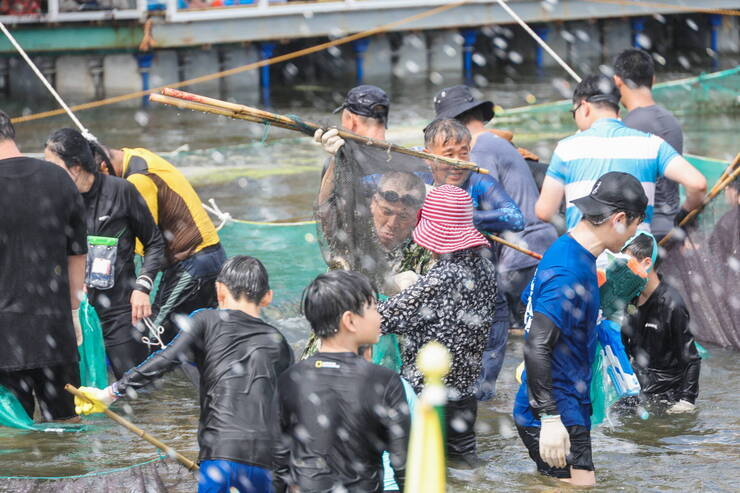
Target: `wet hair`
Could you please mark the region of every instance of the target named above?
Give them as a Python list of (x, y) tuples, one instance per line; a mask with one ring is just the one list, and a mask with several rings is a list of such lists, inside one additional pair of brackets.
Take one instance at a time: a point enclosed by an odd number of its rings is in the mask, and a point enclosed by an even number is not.
[(421, 179), (416, 174), (402, 171), (391, 171), (383, 174), (378, 183), (377, 192), (383, 191), (384, 192), (391, 190), (400, 194), (409, 193), (418, 201), (417, 210), (423, 203), (426, 192), (426, 187)]
[(621, 96), (619, 90), (614, 83), (613, 79), (601, 74), (596, 75), (589, 75), (583, 78), (581, 82), (576, 86), (573, 96), (573, 101), (574, 105), (581, 104), (584, 100), (598, 107), (609, 107), (615, 111), (619, 111), (619, 103)]
[(244, 298), (247, 302), (257, 303), (261, 302), (270, 289), (267, 272), (263, 264), (257, 259), (253, 257), (245, 255), (238, 255), (228, 259), (221, 268), (216, 281), (224, 284), (232, 296), (237, 300)]
[(93, 146), (98, 145), (88, 141), (78, 130), (70, 128), (63, 128), (53, 132), (46, 140), (45, 147), (46, 148), (58, 155), (68, 169), (79, 167), (88, 172), (93, 174), (97, 174), (99, 169), (93, 156)]
[(105, 165), (109, 175), (116, 176), (115, 168), (114, 168), (110, 159), (110, 152), (109, 148), (99, 143), (91, 142), (91, 148), (96, 165), (100, 169), (101, 164)]
[(14, 126), (11, 121), (10, 117), (4, 112), (0, 109), (0, 141), (10, 140), (14, 142), (16, 134)]
[(348, 311), (360, 315), (364, 313), (365, 308), (373, 303), (375, 299), (375, 293), (367, 277), (359, 272), (340, 270), (335, 270), (320, 275), (304, 289), (302, 302), (303, 312), (317, 337), (324, 338), (332, 337), (338, 333), (340, 321), (343, 314)]
[(462, 113), (455, 117), (455, 119), (464, 125), (466, 125), (472, 121), (480, 121), (486, 123), (491, 120), (486, 119), (487, 114), (482, 104), (468, 110)]
[(465, 141), (469, 142), (472, 138), (470, 131), (460, 121), (453, 119), (438, 119), (429, 124), (424, 130), (424, 140), (426, 148), (430, 148), (442, 137), (442, 146), (451, 143), (459, 143)]
[(645, 234), (638, 234), (631, 242), (622, 249), (622, 252), (628, 253), (640, 261), (644, 260), (646, 258), (652, 258), (654, 242), (653, 238)]
[(653, 58), (646, 51), (639, 49), (627, 49), (619, 54), (615, 59), (614, 64), (614, 69), (615, 75), (619, 76), (629, 88), (645, 87), (652, 88), (655, 71)]

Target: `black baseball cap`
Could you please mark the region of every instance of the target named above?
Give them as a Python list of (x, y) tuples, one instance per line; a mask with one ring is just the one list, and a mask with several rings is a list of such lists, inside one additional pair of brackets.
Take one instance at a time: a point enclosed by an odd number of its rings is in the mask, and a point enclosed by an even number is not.
[(639, 180), (630, 174), (622, 172), (610, 172), (601, 176), (594, 185), (589, 195), (571, 201), (584, 215), (592, 216), (601, 215), (609, 215), (617, 211), (627, 211), (636, 215), (644, 214), (649, 201)]
[(481, 107), (483, 110), (484, 121), (490, 121), (494, 116), (494, 104), (490, 101), (482, 101), (476, 100), (470, 88), (464, 85), (458, 85), (442, 89), (434, 99), (435, 119), (444, 119), (448, 118), (453, 119), (465, 112), (476, 107)]
[(390, 103), (388, 96), (383, 90), (376, 86), (370, 85), (361, 85), (351, 89), (347, 94), (346, 98), (343, 104), (335, 109), (333, 113), (336, 113), (346, 109), (355, 114), (376, 119), (383, 122), (387, 128), (388, 115)]

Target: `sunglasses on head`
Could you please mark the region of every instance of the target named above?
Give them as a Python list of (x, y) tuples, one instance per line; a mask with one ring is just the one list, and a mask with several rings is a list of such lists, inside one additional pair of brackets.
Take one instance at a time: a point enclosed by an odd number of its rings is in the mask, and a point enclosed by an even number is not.
[(396, 192), (392, 190), (384, 191), (378, 190), (377, 193), (380, 197), (387, 201), (391, 203), (395, 203), (400, 202), (407, 206), (418, 206), (422, 202), (415, 197), (409, 194), (401, 195)]

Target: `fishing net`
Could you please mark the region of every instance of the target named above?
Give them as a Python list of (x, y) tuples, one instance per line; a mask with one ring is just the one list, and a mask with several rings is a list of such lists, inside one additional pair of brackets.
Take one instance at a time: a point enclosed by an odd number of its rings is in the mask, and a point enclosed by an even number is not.
[[(663, 252), (664, 256), (663, 264), (658, 268), (665, 280), (679, 291), (687, 304), (691, 318), (690, 327), (696, 339), (722, 346), (740, 349), (740, 294), (737, 289), (740, 284), (740, 206), (738, 202), (738, 179), (705, 208), (694, 225), (687, 229), (685, 238), (670, 243)], [(710, 188), (725, 167), (721, 166), (711, 167), (711, 160), (701, 163), (694, 159), (694, 163), (707, 177)]]
[(124, 491), (132, 493), (182, 493), (194, 491), (197, 487), (197, 480), (195, 474), (188, 471), (177, 463), (162, 456), (140, 463), (103, 471), (77, 475), (50, 477), (34, 477), (14, 476), (4, 477), (0, 491), (23, 493), (80, 493), (119, 492)]
[(428, 167), (423, 159), (371, 146), (349, 141), (337, 152), (332, 181), (325, 177), (320, 197), (315, 209), (316, 216), (319, 223), (320, 245), (326, 263), (331, 267), (355, 270), (364, 273), (372, 281), (379, 293), (389, 296), (399, 291), (394, 275), (409, 269), (404, 264), (413, 254), (414, 246), (410, 236), (416, 224), (417, 214), (423, 203), (427, 188), (418, 173), (428, 172)]

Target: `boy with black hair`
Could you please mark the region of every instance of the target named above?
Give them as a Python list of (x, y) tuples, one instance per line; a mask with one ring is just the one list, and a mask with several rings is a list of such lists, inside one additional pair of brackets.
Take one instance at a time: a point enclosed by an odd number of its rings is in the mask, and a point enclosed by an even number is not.
[(366, 277), (358, 272), (335, 270), (319, 276), (305, 289), (303, 296), (303, 310), (314, 332), (322, 340), (321, 351), (295, 365), (279, 378), (280, 424), (284, 437), (276, 468), (276, 486), (279, 493), (289, 486), (308, 492), (354, 491), (383, 492), (383, 451), (388, 450), (399, 488), (403, 491), (410, 419), (403, 386), (399, 376), (389, 369), (370, 363), (357, 354), (360, 346), (377, 342), (380, 335), (380, 321), (374, 291)]
[(652, 235), (641, 232), (626, 243), (623, 251), (636, 259), (648, 272), (648, 282), (637, 300), (637, 311), (627, 315), (622, 327), (622, 339), (641, 387), (641, 395), (651, 401), (663, 401), (670, 404), (667, 413), (685, 413), (694, 411), (697, 397), (701, 360), (689, 328), (689, 313), (685, 303), (679, 292), (667, 283), (662, 282), (655, 270), (658, 245)]
[[(683, 154), (683, 135), (680, 123), (669, 111), (657, 104), (653, 98), (652, 89), (655, 79), (654, 61), (650, 54), (640, 49), (628, 49), (621, 52), (614, 61), (614, 82), (620, 93), (622, 103), (629, 113), (623, 117), (623, 123), (631, 128), (659, 136), (675, 149), (679, 154)], [(680, 207), (678, 183), (661, 176), (656, 182), (655, 202), (652, 225), (652, 231), (658, 241), (671, 230)]]
[(596, 326), (600, 305), (600, 293), (597, 281), (596, 258), (607, 249), (617, 252), (634, 233), (644, 217), (648, 199), (639, 181), (628, 173), (612, 172), (598, 178), (588, 195), (576, 200), (574, 204), (584, 216), (570, 233), (560, 237), (543, 256), (528, 290), (523, 295), (527, 302), (524, 351), (525, 371), (515, 402), (513, 414), (519, 434), (539, 472), (577, 485), (588, 486), (595, 484), (590, 432), (591, 405), (589, 392), (596, 339)]
[(78, 415), (101, 411), (117, 399), (147, 385), (184, 362), (195, 361), (200, 375), (200, 423), (198, 432), (200, 473), (199, 492), (226, 493), (235, 489), (242, 493), (271, 493), (275, 443), (280, 438), (274, 418), (277, 413), (276, 393), (279, 375), (286, 371), (293, 361), (292, 349), (279, 331), (259, 318), (261, 309), (272, 301), (267, 272), (260, 261), (250, 256), (234, 256), (224, 264), (215, 283), (220, 310), (201, 310), (191, 318), (180, 321), (181, 330), (166, 348), (155, 353), (106, 389), (83, 387), (81, 391), (97, 403), (75, 397)]

